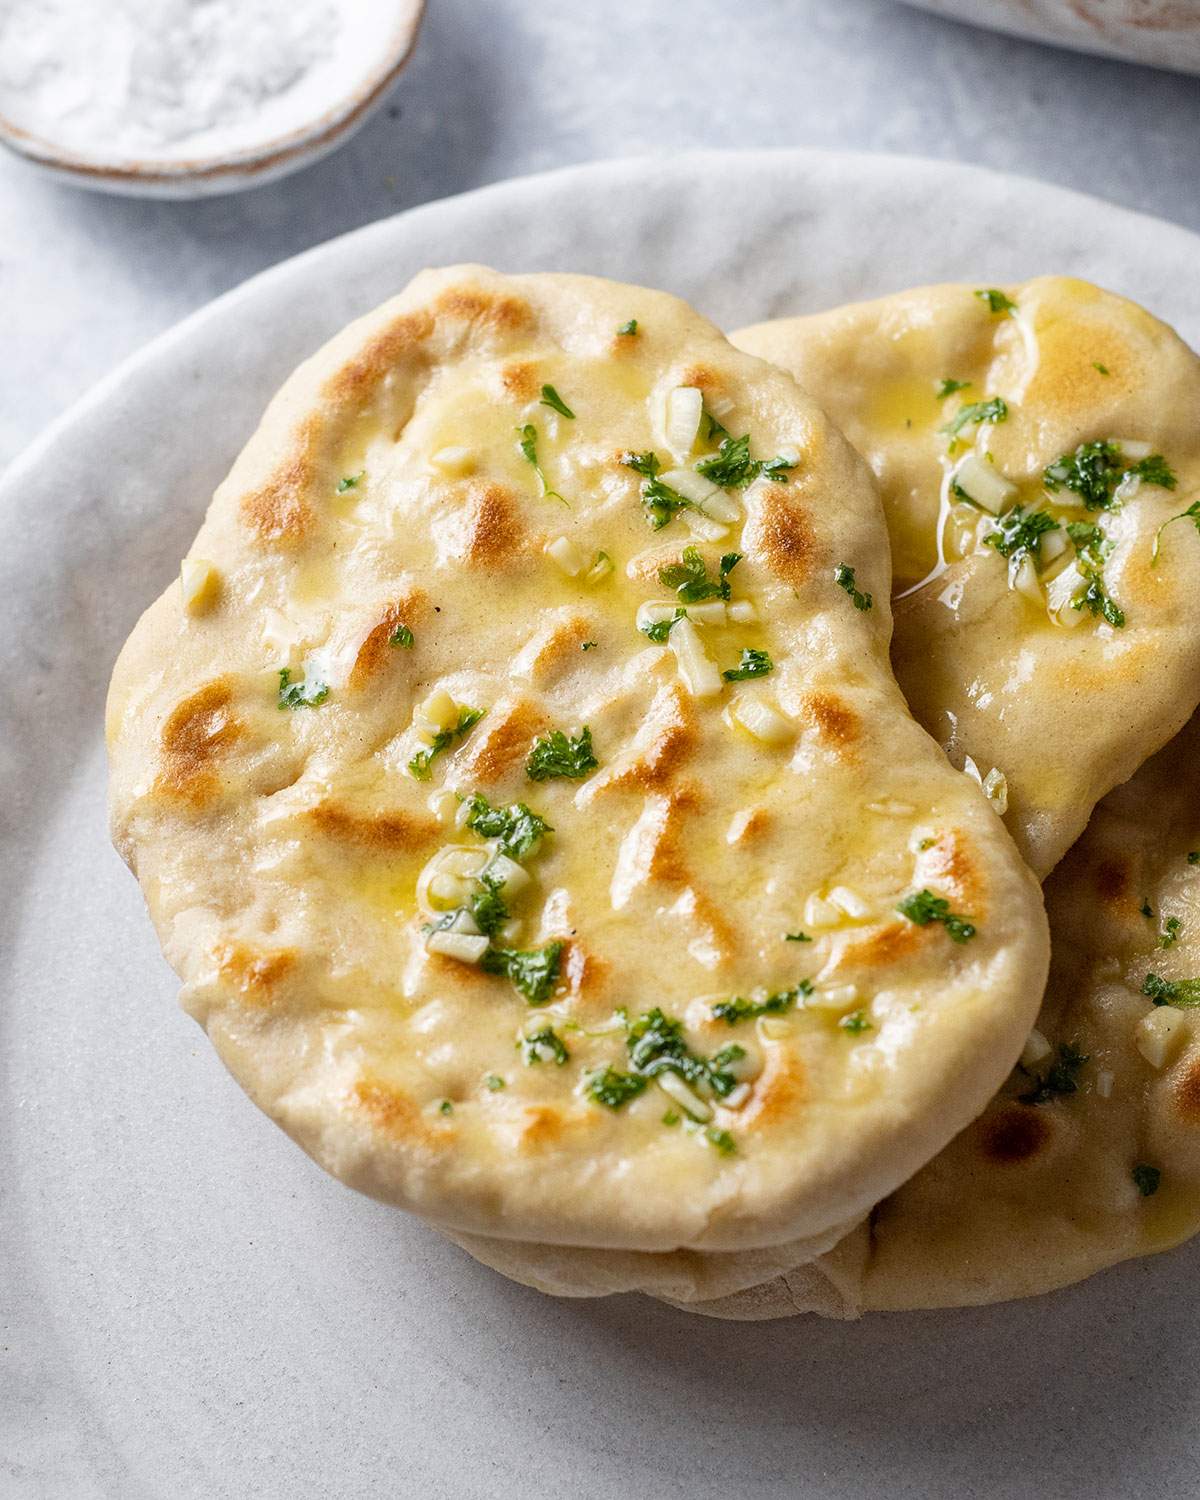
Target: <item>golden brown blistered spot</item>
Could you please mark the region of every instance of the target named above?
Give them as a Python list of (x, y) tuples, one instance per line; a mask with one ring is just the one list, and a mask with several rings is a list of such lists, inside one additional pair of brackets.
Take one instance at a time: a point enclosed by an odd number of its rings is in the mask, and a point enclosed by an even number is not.
[(720, 372), (708, 365), (697, 364), (688, 367), (683, 374), (679, 383), (683, 386), (698, 388), (710, 396), (718, 393), (723, 387), (723, 378)]
[(678, 684), (670, 683), (659, 690), (649, 708), (646, 717), (630, 745), (616, 756), (586, 784), (586, 800), (600, 792), (618, 788), (652, 790), (668, 785), (695, 746), (697, 738), (695, 715)]
[(317, 517), (308, 499), (318, 471), (315, 456), (320, 426), (312, 416), (300, 425), (292, 453), (280, 464), (266, 483), (243, 496), (240, 503), (241, 520), (260, 544), (289, 548), (295, 547), (309, 539), (317, 527)]
[(550, 681), (565, 667), (579, 660), (582, 644), (589, 634), (589, 622), (582, 616), (575, 614), (565, 614), (552, 619), (527, 642), (512, 663), (512, 674), (542, 684)]
[(581, 1130), (596, 1129), (600, 1121), (600, 1110), (565, 1112), (551, 1105), (526, 1105), (521, 1112), (517, 1133), (518, 1149), (524, 1152), (548, 1149), (561, 1145), (565, 1139)]
[(426, 610), (428, 602), (426, 595), (417, 589), (388, 607), (381, 619), (366, 636), (356, 656), (348, 681), (350, 689), (360, 689), (384, 666), (400, 657), (406, 659), (405, 653), (390, 644), (391, 637), (398, 626), (405, 625), (412, 629), (414, 624)]
[(199, 806), (211, 801), (220, 789), (213, 763), (241, 737), (244, 730), (232, 712), (232, 687), (230, 679), (214, 679), (180, 702), (166, 720), (161, 733), (163, 764), (157, 780), (159, 790), (185, 799)]
[(848, 942), (841, 951), (841, 966), (868, 969), (882, 969), (902, 961), (927, 943), (935, 935), (931, 927), (922, 928), (911, 922), (891, 923), (868, 933), (856, 941)]
[(536, 396), (540, 388), (537, 365), (529, 360), (506, 365), (500, 372), (501, 381), (505, 391), (510, 397), (522, 402), (528, 402)]
[(1030, 1161), (1047, 1145), (1051, 1134), (1051, 1127), (1045, 1115), (1035, 1106), (1011, 1104), (985, 1116), (978, 1127), (979, 1149), (986, 1160), (999, 1165), (1017, 1165)]
[(1192, 1051), (1182, 1059), (1172, 1083), (1172, 1093), (1175, 1110), (1186, 1125), (1200, 1126), (1200, 1051)]
[(479, 724), (455, 759), (455, 768), (478, 783), (486, 785), (495, 783), (525, 760), (537, 735), (547, 724), (542, 712), (530, 701), (524, 699), (495, 706)]
[(945, 888), (967, 906), (966, 914), (977, 920), (985, 915), (983, 874), (974, 856), (969, 836), (959, 829), (950, 829), (939, 834), (933, 846), (924, 853), (922, 863), (923, 879), (938, 887), (939, 893), (946, 894)]
[(455, 520), (449, 535), (448, 556), (473, 567), (494, 568), (510, 562), (527, 545), (527, 537), (520, 513), (516, 494), (506, 487), (495, 483), (479, 484), (470, 485), (465, 506)]
[(356, 1082), (351, 1091), (352, 1101), (367, 1114), (376, 1128), (394, 1138), (441, 1149), (449, 1144), (454, 1128), (448, 1124), (434, 1123), (425, 1117), (414, 1100), (396, 1088), (364, 1076)]
[(237, 992), (248, 1005), (269, 1006), (278, 996), (279, 990), (297, 966), (297, 955), (292, 950), (256, 950), (232, 941), (219, 947), (214, 953), (223, 983)]
[(417, 851), (441, 838), (442, 830), (436, 820), (399, 809), (362, 814), (333, 802), (323, 802), (309, 809), (304, 816), (325, 836), (373, 852), (383, 854)]
[(804, 1103), (806, 1091), (806, 1074), (802, 1060), (785, 1045), (773, 1045), (765, 1049), (764, 1068), (746, 1105), (734, 1117), (739, 1125), (752, 1129), (771, 1130), (796, 1117)]
[(519, 297), (505, 293), (491, 293), (478, 286), (463, 284), (445, 289), (435, 300), (435, 309), (439, 315), (479, 325), (495, 332), (520, 332), (529, 330), (535, 322), (535, 315), (530, 305)]
[(748, 555), (763, 562), (782, 581), (796, 587), (805, 583), (812, 575), (816, 560), (816, 543), (807, 514), (784, 493), (786, 486), (771, 485), (761, 492), (744, 528), (743, 544)]
[(421, 309), (400, 314), (368, 341), (357, 354), (330, 377), (323, 387), (323, 395), (339, 405), (359, 403), (369, 397), (386, 376), (415, 355), (423, 353), (422, 346), (433, 331), (433, 319), (428, 310)]
[(862, 725), (857, 713), (833, 692), (822, 692), (809, 693), (803, 698), (801, 706), (803, 718), (817, 728), (822, 742), (829, 747), (838, 750), (847, 750), (861, 737)]
[(772, 821), (772, 816), (765, 807), (757, 806), (748, 810), (746, 814), (736, 818), (727, 837), (727, 842), (735, 846), (760, 842), (769, 829)]

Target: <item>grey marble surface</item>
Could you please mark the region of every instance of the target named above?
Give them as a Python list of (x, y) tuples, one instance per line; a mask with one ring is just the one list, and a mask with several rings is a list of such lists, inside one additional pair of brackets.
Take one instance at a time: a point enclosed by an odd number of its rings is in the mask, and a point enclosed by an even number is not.
[(124, 355), (204, 302), (267, 266), (343, 231), (437, 197), (516, 175), (601, 157), (712, 147), (815, 146), (861, 148), (970, 161), (1069, 185), (1200, 229), (1200, 81), (982, 33), (884, 0), (612, 0), (602, 7), (568, 0), (432, 0), (416, 56), (386, 109), (335, 156), (278, 184), (209, 202), (165, 203), (105, 197), (49, 182), (9, 156), (0, 161), (0, 291), (5, 357), (0, 368), (0, 463), (4, 462)]

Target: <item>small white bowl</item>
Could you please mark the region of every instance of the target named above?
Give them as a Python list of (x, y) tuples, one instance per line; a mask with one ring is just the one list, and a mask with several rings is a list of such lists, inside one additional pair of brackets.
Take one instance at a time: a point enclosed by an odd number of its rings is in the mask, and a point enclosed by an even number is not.
[[(240, 191), (286, 175), (325, 156), (361, 127), (381, 102), (413, 53), (426, 0), (385, 0), (393, 16), (376, 24), (384, 39), (373, 60), (368, 60), (351, 88), (329, 89), (329, 101), (300, 125), (253, 140), (234, 149), (207, 154), (128, 158), (106, 157), (69, 148), (22, 126), (0, 111), (0, 142), (46, 173), (89, 189), (124, 195), (178, 199)], [(382, 0), (360, 0), (365, 7), (382, 7)]]

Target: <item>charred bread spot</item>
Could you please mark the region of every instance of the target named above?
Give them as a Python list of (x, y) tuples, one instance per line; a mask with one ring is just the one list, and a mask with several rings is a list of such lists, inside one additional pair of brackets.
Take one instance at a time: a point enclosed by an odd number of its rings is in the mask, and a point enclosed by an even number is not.
[(317, 478), (317, 466), (313, 457), (312, 423), (298, 437), (294, 453), (282, 462), (265, 484), (243, 496), (240, 503), (240, 514), (243, 523), (256, 542), (262, 545), (286, 549), (295, 548), (311, 539), (317, 527), (317, 517), (308, 499)]
[(476, 285), (463, 284), (448, 288), (440, 293), (434, 304), (436, 313), (443, 317), (467, 323), (494, 333), (519, 333), (531, 331), (536, 321), (533, 309), (526, 301), (513, 295), (491, 293)]
[(968, 916), (977, 919), (986, 915), (984, 880), (968, 834), (958, 829), (950, 829), (940, 834), (931, 848), (924, 853), (921, 866), (922, 878), (937, 885), (943, 895), (946, 887), (966, 907)]
[(1115, 857), (1102, 859), (1096, 866), (1093, 873), (1093, 886), (1098, 897), (1107, 903), (1116, 904), (1122, 901), (1129, 893), (1131, 872), (1128, 864)]
[(753, 504), (743, 532), (743, 546), (751, 558), (762, 563), (782, 581), (794, 587), (802, 586), (812, 577), (817, 561), (817, 548), (811, 524), (805, 511), (785, 494), (786, 486), (772, 485), (763, 488)]
[(475, 730), (455, 758), (455, 772), (484, 785), (493, 785), (524, 762), (538, 733), (546, 727), (545, 716), (531, 701), (523, 699), (493, 708)]
[(213, 800), (221, 788), (214, 764), (241, 738), (244, 732), (232, 709), (233, 694), (231, 680), (224, 677), (208, 683), (177, 705), (164, 724), (161, 734), (163, 762), (157, 781), (158, 790), (180, 797), (198, 806)]
[(1048, 1144), (1051, 1134), (1051, 1127), (1044, 1113), (1036, 1107), (1014, 1103), (1006, 1105), (984, 1117), (979, 1126), (979, 1150), (989, 1162), (1000, 1165), (1020, 1165), (1033, 1160)]
[(418, 310), (399, 315), (371, 338), (355, 357), (340, 368), (324, 385), (323, 394), (332, 402), (348, 405), (360, 404), (372, 395), (384, 378), (417, 355), (423, 356), (423, 345), (433, 331), (433, 318), (427, 310)]
[(834, 693), (825, 691), (806, 694), (802, 701), (802, 714), (805, 720), (817, 729), (822, 743), (831, 748), (846, 751), (860, 739), (862, 730), (861, 722), (855, 711)]
[(751, 1098), (737, 1116), (738, 1123), (752, 1129), (769, 1131), (796, 1117), (804, 1105), (806, 1090), (806, 1073), (802, 1060), (783, 1045), (766, 1048), (763, 1072), (755, 1087)]
[(383, 616), (367, 635), (357, 653), (349, 678), (350, 689), (361, 688), (386, 665), (403, 656), (390, 642), (398, 626), (406, 626), (410, 629), (426, 610), (428, 603), (426, 596), (420, 591), (414, 591), (388, 607)]
[(333, 840), (379, 854), (417, 852), (443, 837), (441, 827), (434, 819), (400, 810), (363, 814), (332, 802), (325, 802), (313, 807), (304, 815), (320, 833)]
[(522, 403), (531, 401), (539, 394), (540, 382), (537, 365), (531, 361), (519, 361), (506, 365), (500, 372), (501, 383), (508, 396)]
[(921, 927), (909, 922), (891, 924), (873, 931), (856, 940), (847, 943), (841, 952), (841, 962), (843, 966), (867, 969), (884, 969), (907, 958), (931, 941), (934, 936), (933, 928)]
[(1200, 1051), (1193, 1050), (1182, 1059), (1171, 1085), (1172, 1102), (1179, 1118), (1188, 1126), (1200, 1126)]
[(453, 1131), (449, 1124), (434, 1124), (427, 1120), (414, 1100), (396, 1088), (367, 1077), (358, 1079), (351, 1092), (352, 1102), (366, 1114), (376, 1129), (395, 1139), (441, 1149), (449, 1144)]
[(645, 719), (629, 745), (584, 785), (581, 795), (586, 802), (600, 792), (616, 789), (654, 790), (667, 786), (695, 748), (697, 735), (695, 715), (679, 687), (672, 682), (659, 690), (649, 708)]
[(290, 949), (257, 950), (241, 943), (231, 942), (222, 945), (215, 953), (221, 979), (225, 986), (233, 990), (249, 1005), (268, 1006), (277, 999), (282, 988), (298, 967), (297, 953)]
[(443, 558), (481, 569), (503, 567), (528, 549), (528, 537), (516, 495), (507, 487), (493, 483), (473, 483), (468, 485), (465, 502), (460, 509), (435, 525)]

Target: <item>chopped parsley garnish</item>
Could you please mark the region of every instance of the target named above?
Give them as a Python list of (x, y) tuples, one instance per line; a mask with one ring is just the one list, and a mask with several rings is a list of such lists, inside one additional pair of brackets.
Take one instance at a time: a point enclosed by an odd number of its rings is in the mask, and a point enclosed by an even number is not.
[(1191, 519), (1200, 533), (1200, 501), (1196, 501), (1188, 506), (1186, 510), (1170, 518), (1159, 527), (1156, 531), (1151, 554), (1151, 567), (1157, 563), (1159, 553), (1162, 534), (1166, 527), (1180, 520)]
[(705, 1139), (723, 1156), (734, 1154), (737, 1148), (733, 1137), (728, 1130), (708, 1126), (704, 1132)]
[(316, 706), (325, 701), (329, 693), (329, 685), (316, 676), (292, 683), (290, 669), (285, 667), (279, 670), (279, 684), (277, 705), (279, 709), (294, 709), (304, 706)]
[(744, 1020), (757, 1018), (761, 1016), (782, 1014), (792, 1008), (798, 997), (812, 993), (811, 981), (802, 980), (794, 988), (769, 994), (761, 1002), (737, 997), (727, 1001), (718, 1002), (712, 1009), (713, 1018), (724, 1020), (728, 1025), (735, 1025)]
[(638, 331), (638, 319), (632, 318), (617, 329), (618, 335), (629, 336), (637, 335)]
[(1143, 980), (1142, 993), (1152, 999), (1155, 1005), (1171, 1005), (1177, 1008), (1191, 1008), (1200, 1007), (1200, 978), (1186, 979), (1168, 981), (1153, 973), (1148, 973)]
[(480, 888), (471, 897), (470, 912), (481, 933), (492, 938), (507, 921), (510, 914), (501, 894), (505, 882), (485, 873), (479, 879)]
[(717, 454), (700, 460), (695, 465), (696, 472), (721, 487), (743, 489), (761, 475), (779, 483), (787, 483), (787, 471), (796, 465), (782, 456), (766, 461), (752, 459), (750, 453), (750, 437), (746, 434), (737, 439), (727, 436), (722, 437)]
[(1097, 361), (1092, 361), (1092, 367), (1103, 376), (1109, 376), (1111, 371), (1102, 363)]
[(955, 438), (963, 427), (969, 424), (998, 423), (1005, 421), (1008, 416), (1008, 407), (1004, 397), (996, 396), (985, 401), (965, 404), (941, 430)]
[(661, 467), (660, 461), (651, 449), (641, 453), (629, 452), (622, 457), (621, 463), (645, 478), (652, 479), (656, 477)]
[(927, 889), (922, 889), (904, 898), (896, 908), (898, 912), (916, 925), (923, 927), (935, 923), (941, 923), (952, 940), (957, 943), (965, 943), (976, 935), (976, 929), (970, 920), (951, 911), (948, 900), (937, 896)]
[(743, 648), (737, 667), (722, 671), (723, 679), (731, 682), (761, 677), (773, 671), (773, 663), (767, 651), (751, 648)]
[(365, 470), (361, 470), (358, 474), (351, 476), (345, 476), (340, 479), (336, 487), (336, 492), (340, 494), (356, 488), (365, 476)]
[(845, 564), (840, 564), (834, 571), (834, 582), (848, 593), (856, 609), (864, 612), (870, 610), (873, 604), (873, 596), (869, 593), (863, 593), (856, 587), (855, 578), (855, 569)]
[(656, 1007), (641, 1016), (629, 1027), (627, 1044), (631, 1063), (636, 1074), (648, 1079), (666, 1072), (673, 1072), (690, 1084), (705, 1084), (719, 1097), (724, 1098), (737, 1086), (738, 1079), (728, 1069), (728, 1064), (745, 1056), (744, 1049), (735, 1045), (725, 1048), (710, 1060), (698, 1056), (691, 1051), (684, 1040), (682, 1023), (666, 1016), (660, 1008)]
[(497, 840), (500, 851), (519, 862), (532, 852), (544, 834), (553, 830), (548, 823), (524, 804), (518, 802), (502, 808), (493, 806), (478, 792), (468, 800), (467, 826), (484, 838)]
[(574, 420), (575, 414), (566, 404), (552, 385), (544, 384), (541, 389), (541, 399), (539, 404), (547, 406), (568, 419)]
[(450, 1115), (453, 1111), (453, 1105), (450, 1100), (444, 1098), (439, 1105), (439, 1112), (443, 1115)]
[(1082, 1053), (1075, 1044), (1059, 1044), (1057, 1059), (1043, 1075), (1034, 1075), (1034, 1087), (1019, 1097), (1021, 1102), (1036, 1105), (1046, 1103), (1057, 1097), (1075, 1093), (1078, 1088), (1077, 1075), (1080, 1069), (1089, 1059), (1089, 1055)]
[(990, 312), (994, 314), (1011, 313), (1017, 311), (1017, 305), (1001, 290), (993, 288), (976, 290), (974, 295), (986, 303)]
[(601, 1071), (593, 1074), (587, 1082), (587, 1092), (593, 1100), (613, 1110), (619, 1109), (643, 1092), (647, 1086), (647, 1079), (639, 1075), (619, 1072), (611, 1067), (606, 1067)]
[(1154, 912), (1148, 900), (1144, 899), (1142, 906), (1140, 908), (1140, 913), (1149, 920), (1153, 920), (1154, 916)]
[(1190, 865), (1195, 865), (1200, 864), (1200, 851), (1189, 851), (1187, 855), (1187, 863)]
[(662, 644), (666, 641), (673, 626), (681, 619), (686, 618), (686, 611), (681, 607), (676, 609), (673, 616), (660, 620), (648, 621), (638, 628), (652, 641), (658, 644)]
[(661, 1123), (667, 1126), (672, 1127), (680, 1123), (681, 1117), (675, 1110), (669, 1110), (661, 1117)]
[(1151, 1165), (1138, 1163), (1132, 1168), (1131, 1177), (1141, 1196), (1148, 1197), (1157, 1192), (1161, 1181), (1161, 1170)]
[(646, 510), (648, 522), (655, 531), (666, 526), (681, 509), (694, 508), (692, 503), (658, 478), (649, 478), (642, 484), (641, 501)]
[(684, 549), (680, 562), (659, 567), (658, 577), (665, 586), (674, 590), (684, 604), (697, 603), (716, 598), (729, 599), (731, 591), (728, 576), (743, 558), (739, 553), (726, 553), (720, 560), (717, 580), (708, 579), (706, 563), (694, 545)]
[(546, 1026), (535, 1032), (523, 1037), (520, 1044), (525, 1065), (535, 1065), (549, 1060), (558, 1066), (563, 1066), (568, 1062), (570, 1055), (568, 1048), (551, 1026)]
[(520, 950), (490, 947), (483, 955), (481, 966), (484, 972), (506, 976), (531, 1006), (539, 1006), (548, 1002), (558, 981), (563, 942), (555, 941), (540, 949)]
[(1169, 917), (1165, 919), (1162, 931), (1159, 936), (1159, 947), (1165, 950), (1170, 949), (1179, 939), (1182, 929), (1182, 921), (1177, 917)]
[(554, 730), (547, 737), (536, 739), (526, 763), (526, 772), (529, 779), (536, 781), (558, 778), (580, 780), (600, 764), (594, 754), (590, 728), (584, 725), (578, 736), (570, 737), (561, 730)]
[(1112, 550), (1113, 544), (1098, 525), (1081, 521), (1069, 521), (1066, 525), (1067, 532), (1077, 551), (1082, 554), (1096, 567), (1100, 567)]
[(704, 428), (704, 441), (722, 441), (730, 436), (729, 432), (718, 419), (705, 405), (703, 412)]
[(566, 505), (568, 503), (561, 494), (550, 488), (538, 456), (537, 446), (538, 440), (537, 428), (532, 424), (526, 424), (516, 429), (519, 449), (525, 459), (533, 468), (538, 479), (543, 498), (557, 500)]
[(1100, 573), (1093, 568), (1085, 566), (1081, 568), (1087, 584), (1071, 601), (1071, 607), (1077, 610), (1088, 609), (1092, 615), (1102, 617), (1112, 628), (1122, 628), (1125, 624), (1125, 616), (1122, 610), (1107, 592)]
[(808, 943), (813, 941), (810, 936), (802, 932), (790, 933), (785, 934), (785, 941), (791, 942)]
[(429, 780), (433, 760), (458, 740), (464, 737), (483, 717), (487, 710), (462, 707), (460, 711), (458, 721), (454, 727), (436, 733), (427, 749), (419, 752), (408, 762), (408, 770), (415, 779), (422, 781)]
[(581, 643), (581, 650), (586, 652), (597, 648), (598, 642), (591, 640)]
[(1118, 444), (1107, 440), (1096, 440), (1078, 446), (1073, 453), (1064, 455), (1044, 470), (1043, 485), (1052, 495), (1064, 487), (1079, 495), (1089, 510), (1110, 508), (1120, 487), (1134, 478), (1170, 490), (1176, 487), (1176, 477), (1161, 455), (1152, 455), (1133, 464), (1126, 463)]
[(863, 1010), (859, 1009), (841, 1017), (838, 1022), (839, 1027), (849, 1033), (856, 1035), (874, 1028)]
[(412, 631), (408, 626), (401, 623), (397, 625), (388, 639), (388, 644), (410, 650), (414, 645), (414, 636)]
[(498, 1075), (492, 1074), (486, 1077), (484, 1081), (486, 1086), (489, 1090), (494, 1092), (502, 1090), (506, 1087), (506, 1081)]
[(1000, 555), (1017, 563), (1026, 556), (1032, 556), (1035, 560), (1040, 558), (1041, 540), (1046, 533), (1059, 529), (1057, 521), (1045, 510), (1030, 511), (1021, 505), (1016, 505), (995, 519), (994, 528), (983, 539), (985, 544), (995, 549)]
[(945, 399), (961, 390), (969, 389), (971, 381), (960, 381), (956, 379), (947, 377), (942, 379), (936, 387), (936, 396), (939, 401)]

